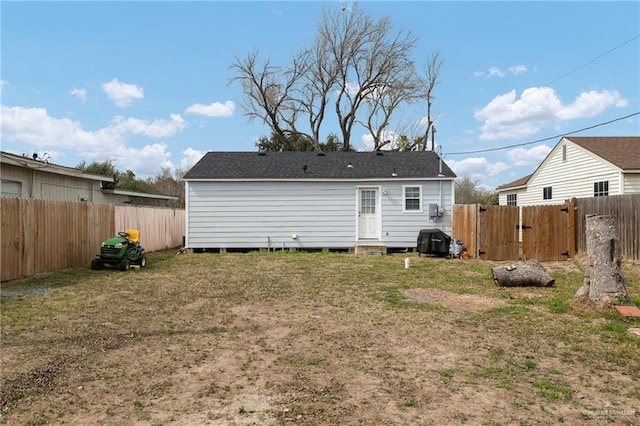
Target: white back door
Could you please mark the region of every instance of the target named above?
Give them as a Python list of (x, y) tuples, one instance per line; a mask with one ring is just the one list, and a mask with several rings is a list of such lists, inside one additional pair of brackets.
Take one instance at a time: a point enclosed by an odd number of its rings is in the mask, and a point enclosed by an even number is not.
[(379, 239), (380, 229), (378, 194), (378, 188), (359, 188), (358, 201), (358, 239)]

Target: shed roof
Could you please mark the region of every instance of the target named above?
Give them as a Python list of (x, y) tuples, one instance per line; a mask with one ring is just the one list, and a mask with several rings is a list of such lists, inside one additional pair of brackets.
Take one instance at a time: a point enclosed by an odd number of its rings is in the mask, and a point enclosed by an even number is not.
[(110, 176), (107, 176), (84, 173), (79, 169), (55, 164), (25, 156), (2, 151), (0, 154), (0, 163), (6, 164), (28, 169), (37, 170), (43, 172), (56, 174), (75, 177), (89, 180), (109, 182), (114, 182), (114, 178)]
[(329, 152), (325, 153), (311, 152), (209, 152), (185, 174), (184, 180), (283, 179), (330, 179), (347, 180), (351, 179), (434, 178), (452, 179), (457, 177), (445, 163), (440, 164), (440, 157), (433, 151), (418, 152), (414, 151), (378, 151), (376, 152)]

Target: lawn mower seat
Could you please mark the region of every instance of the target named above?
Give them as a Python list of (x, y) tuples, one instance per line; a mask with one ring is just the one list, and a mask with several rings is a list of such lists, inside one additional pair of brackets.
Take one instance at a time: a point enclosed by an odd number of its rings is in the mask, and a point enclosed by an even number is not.
[(133, 229), (129, 229), (125, 231), (128, 235), (127, 241), (128, 240), (130, 244), (137, 244), (139, 241), (139, 230)]

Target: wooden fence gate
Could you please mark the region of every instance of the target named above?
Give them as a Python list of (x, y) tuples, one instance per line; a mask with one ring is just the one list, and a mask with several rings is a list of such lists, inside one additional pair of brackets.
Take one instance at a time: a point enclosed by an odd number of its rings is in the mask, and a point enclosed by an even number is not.
[(516, 206), (477, 205), (478, 217), (478, 238), (477, 257), (487, 260), (519, 260), (519, 242), (518, 238), (519, 210)]
[(571, 201), (562, 205), (533, 206), (527, 207), (487, 205), (473, 205), (457, 206), (454, 210), (454, 226), (453, 237), (462, 240), (471, 254), (485, 260), (507, 261), (525, 259), (532, 259), (540, 261), (565, 260), (575, 252), (574, 226), (575, 205)]
[(575, 210), (570, 203), (562, 205), (530, 206), (522, 207), (522, 220), (521, 224), (522, 258), (526, 260), (531, 259), (541, 261), (565, 260), (573, 254), (575, 250), (572, 246), (574, 239), (574, 220), (573, 215)]

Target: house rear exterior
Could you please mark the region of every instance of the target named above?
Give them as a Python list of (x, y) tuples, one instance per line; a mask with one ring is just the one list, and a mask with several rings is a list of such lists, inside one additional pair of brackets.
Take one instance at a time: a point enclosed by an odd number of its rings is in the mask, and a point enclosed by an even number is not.
[(499, 195), (499, 204), (525, 206), (550, 204), (562, 204), (568, 199), (640, 193), (640, 137), (578, 137), (568, 136), (561, 139), (532, 174), (496, 188)]
[(209, 152), (184, 176), (186, 196), (186, 248), (195, 250), (260, 249), (352, 249), (358, 245), (378, 244), (390, 249), (415, 249), (419, 230), (427, 228), (437, 228), (451, 234), (455, 175), (436, 153), (430, 152), (338, 152), (326, 153), (304, 152)]

